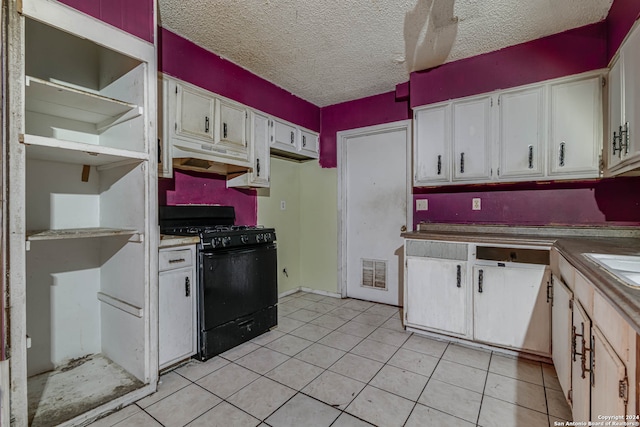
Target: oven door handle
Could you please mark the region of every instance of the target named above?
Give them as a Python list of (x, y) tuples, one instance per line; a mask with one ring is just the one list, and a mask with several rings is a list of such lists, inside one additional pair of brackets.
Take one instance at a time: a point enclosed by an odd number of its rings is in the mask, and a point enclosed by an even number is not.
[(209, 257), (215, 257), (228, 254), (243, 254), (255, 252), (262, 249), (269, 250), (276, 249), (276, 243), (268, 243), (270, 244), (251, 245), (251, 246), (231, 248), (209, 249), (204, 249), (202, 252), (203, 255)]

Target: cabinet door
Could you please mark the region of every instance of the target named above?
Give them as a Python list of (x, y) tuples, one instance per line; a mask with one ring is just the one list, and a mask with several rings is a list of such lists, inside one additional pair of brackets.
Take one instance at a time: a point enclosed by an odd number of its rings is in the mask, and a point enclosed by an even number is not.
[(477, 266), (473, 267), (474, 307), (474, 338), (479, 341), (535, 352), (541, 354), (550, 354), (550, 332), (551, 308), (547, 296), (548, 271), (544, 266), (524, 267)]
[(578, 177), (597, 177), (599, 173), (599, 158), (601, 151), (601, 81), (600, 76), (551, 86), (550, 144), (551, 148), (549, 161), (550, 167), (550, 175), (574, 175)]
[(227, 147), (231, 147), (239, 151), (245, 151), (247, 147), (246, 125), (248, 116), (248, 112), (242, 105), (219, 99), (216, 101), (219, 120), (217, 127), (217, 142)]
[(268, 187), (270, 182), (270, 157), (269, 142), (270, 133), (269, 118), (258, 113), (252, 112), (252, 133), (253, 155), (253, 168), (251, 175), (250, 183), (259, 186), (264, 186)]
[(544, 173), (542, 151), (544, 146), (543, 87), (502, 93), (499, 99), (499, 146), (500, 164), (497, 174), (500, 179), (508, 179), (540, 176)]
[(408, 324), (418, 327), (436, 330), (459, 335), (465, 335), (467, 319), (466, 295), (467, 291), (466, 274), (466, 262), (425, 258), (407, 258), (407, 295), (406, 320)]
[(454, 160), (454, 181), (478, 181), (490, 179), (491, 173), (491, 113), (492, 99), (489, 95), (477, 98), (453, 103), (453, 138)]
[[(622, 59), (620, 56), (612, 67), (608, 75), (609, 117), (608, 125), (609, 131), (607, 134), (606, 148), (607, 147), (608, 168), (616, 166), (622, 160), (622, 153), (619, 149), (618, 137), (620, 130), (620, 126), (623, 122), (622, 113), (622, 106), (624, 94), (622, 90)], [(616, 140), (616, 150), (614, 154), (614, 135)]]
[(298, 152), (298, 131), (295, 126), (273, 119), (274, 135), (274, 139), (272, 143), (272, 147), (291, 152)]
[(621, 124), (627, 123), (629, 148), (626, 157), (630, 158), (640, 155), (640, 135), (637, 134), (637, 129), (640, 125), (640, 27), (636, 26), (622, 48), (623, 66), (623, 83), (624, 119)]
[(214, 99), (205, 94), (185, 86), (177, 85), (176, 87), (178, 99), (177, 106), (177, 114), (176, 133), (198, 138), (206, 141), (213, 142), (214, 138), (214, 133), (213, 129), (214, 123)]
[(597, 420), (598, 415), (612, 414), (621, 415), (626, 414), (626, 404), (628, 389), (628, 383), (625, 366), (598, 328), (594, 327), (592, 331), (593, 371), (593, 379), (591, 393), (594, 398), (591, 403), (591, 420)]
[(552, 304), (552, 355), (553, 361), (558, 377), (562, 389), (566, 399), (571, 388), (571, 372), (572, 350), (571, 340), (572, 338), (572, 312), (571, 305), (573, 296), (571, 292), (558, 276), (552, 276), (553, 295)]
[(300, 153), (310, 157), (317, 158), (319, 151), (318, 147), (319, 143), (317, 134), (302, 130), (300, 133)]
[[(590, 369), (590, 357), (589, 350), (591, 346), (590, 340), (591, 334), (591, 321), (578, 301), (574, 300), (573, 310), (572, 343), (574, 350), (572, 358), (572, 410), (573, 420), (578, 421), (586, 421), (590, 420), (591, 383)], [(583, 351), (585, 355), (584, 362), (582, 357)]]
[(437, 107), (422, 109), (415, 112), (414, 121), (414, 186), (429, 185), (438, 182), (450, 182), (450, 148), (451, 126), (451, 105), (445, 105)]
[(194, 353), (194, 332), (193, 328), (194, 316), (194, 297), (195, 287), (193, 281), (193, 271), (191, 267), (163, 272), (159, 276), (159, 309), (158, 313), (159, 323), (159, 366), (163, 367), (184, 358), (188, 357)]

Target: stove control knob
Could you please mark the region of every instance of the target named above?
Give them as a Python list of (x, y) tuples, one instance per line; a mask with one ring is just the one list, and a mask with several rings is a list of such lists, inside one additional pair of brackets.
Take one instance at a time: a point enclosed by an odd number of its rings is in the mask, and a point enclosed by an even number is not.
[(272, 238), (271, 233), (268, 232), (264, 234), (264, 238), (265, 242), (268, 242), (272, 240)]
[(227, 236), (222, 238), (222, 246), (224, 247), (231, 243), (231, 237)]
[(219, 247), (221, 243), (220, 238), (213, 238), (211, 242), (213, 248)]
[(257, 234), (256, 237), (256, 242), (258, 242), (258, 243), (262, 241), (263, 237), (263, 235), (261, 234)]
[(247, 244), (249, 240), (248, 236), (246, 235), (241, 235), (241, 241), (243, 244)]

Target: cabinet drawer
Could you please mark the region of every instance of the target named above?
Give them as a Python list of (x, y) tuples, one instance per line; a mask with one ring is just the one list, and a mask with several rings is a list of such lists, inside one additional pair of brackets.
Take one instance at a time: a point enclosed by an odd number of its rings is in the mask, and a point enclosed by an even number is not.
[(191, 249), (178, 249), (174, 250), (162, 251), (159, 254), (159, 270), (162, 271), (175, 269), (190, 266), (193, 264), (192, 253)]
[(468, 244), (423, 240), (406, 240), (406, 256), (426, 257), (430, 258), (456, 260), (466, 261), (468, 257)]

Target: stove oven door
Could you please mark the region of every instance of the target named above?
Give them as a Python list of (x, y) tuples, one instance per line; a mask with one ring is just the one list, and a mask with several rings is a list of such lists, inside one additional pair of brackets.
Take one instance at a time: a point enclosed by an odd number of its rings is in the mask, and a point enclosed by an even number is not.
[(201, 337), (201, 359), (205, 360), (230, 348), (261, 334), (277, 323), (276, 305), (277, 301), (277, 260), (275, 243), (257, 246), (229, 249), (220, 249), (200, 252), (199, 291), (199, 314)]

